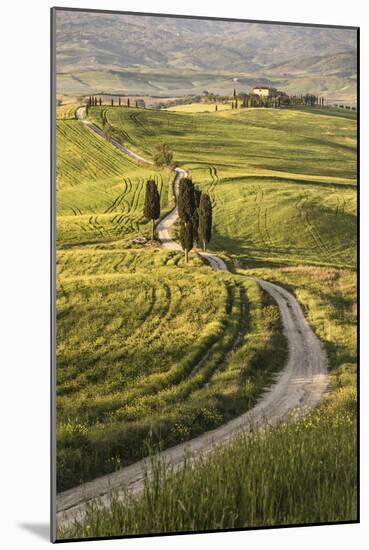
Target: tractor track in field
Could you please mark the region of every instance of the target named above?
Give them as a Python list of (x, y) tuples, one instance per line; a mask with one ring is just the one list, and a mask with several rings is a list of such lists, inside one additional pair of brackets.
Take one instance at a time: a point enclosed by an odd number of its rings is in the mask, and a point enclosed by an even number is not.
[[(281, 286), (258, 278), (254, 278), (261, 288), (273, 297), (279, 309), (284, 333), (288, 343), (288, 358), (284, 367), (278, 374), (275, 381), (264, 393), (252, 409), (215, 429), (204, 433), (188, 441), (167, 449), (159, 453), (160, 457), (176, 469), (180, 468), (189, 452), (195, 457), (207, 455), (216, 444), (225, 444), (238, 433), (286, 418), (291, 411), (297, 409), (300, 414), (317, 405), (328, 388), (327, 357), (324, 347), (312, 330), (305, 318), (302, 309), (293, 295)], [(150, 459), (144, 459), (129, 466), (58, 494), (57, 499), (57, 526), (62, 529), (72, 525), (74, 521), (82, 521), (89, 503), (98, 502), (103, 506), (109, 506), (111, 491), (115, 491), (117, 495), (123, 497), (127, 490), (132, 494), (139, 494), (143, 488), (145, 467), (149, 478), (152, 474)], [(165, 249), (180, 250), (180, 246), (170, 238), (169, 230), (178, 217), (177, 209), (173, 208), (157, 225), (157, 233)], [(211, 252), (198, 252), (202, 259), (218, 272), (228, 272), (227, 264), (220, 258)], [(186, 175), (186, 171), (181, 168), (176, 168), (173, 185), (176, 196), (180, 179)], [(143, 157), (133, 154), (138, 157), (139, 162), (144, 162)]]

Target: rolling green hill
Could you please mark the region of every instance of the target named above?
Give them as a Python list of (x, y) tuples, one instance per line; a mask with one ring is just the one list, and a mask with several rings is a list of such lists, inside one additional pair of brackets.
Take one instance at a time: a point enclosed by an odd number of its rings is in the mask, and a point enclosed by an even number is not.
[[(317, 410), (302, 418), (298, 416), (267, 430), (258, 430), (214, 451), (211, 456), (197, 462), (196, 469), (189, 460), (181, 473), (177, 474), (159, 461), (154, 469), (154, 480), (146, 479), (144, 495), (114, 501), (111, 509), (91, 507), (83, 523), (78, 523), (60, 531), (60, 538), (111, 536), (115, 535), (205, 530), (255, 527), (356, 520), (357, 513), (356, 420), (356, 276), (351, 271), (312, 267), (282, 268), (262, 269), (244, 272), (276, 281), (295, 293), (304, 310), (309, 322), (325, 345), (329, 356), (331, 379), (330, 394)], [(221, 382), (222, 388), (228, 388), (226, 375)], [(262, 370), (263, 360), (257, 368)], [(78, 457), (73, 461), (78, 466)]]
[(188, 113), (189, 106), (184, 106), (179, 112), (121, 108), (93, 108), (90, 112), (91, 120), (101, 125), (102, 110), (112, 126), (115, 137), (126, 145), (151, 157), (158, 141), (166, 142), (172, 147), (176, 161), (191, 172), (194, 182), (210, 193), (214, 206), (214, 237), (210, 247), (249, 263), (266, 261), (283, 264), (312, 263), (341, 266), (355, 266), (356, 256), (356, 125), (355, 112), (336, 116), (336, 111), (290, 110), (250, 109), (205, 113)]
[[(58, 487), (60, 491), (139, 459), (159, 443), (167, 447), (218, 425), (251, 407), (285, 361), (287, 351), (278, 310), (252, 279), (239, 278), (237, 273), (274, 280), (295, 294), (311, 326), (327, 348), (333, 392), (315, 416), (253, 439), (236, 444), (235, 450), (250, 449), (250, 463), (219, 451), (205, 467), (215, 483), (210, 486), (202, 468), (194, 479), (186, 470), (183, 479), (169, 477), (151, 499), (151, 485), (142, 499), (123, 509), (115, 517), (91, 510), (89, 522), (69, 532), (75, 535), (99, 536), (124, 532), (209, 528), (206, 517), (224, 527), (282, 523), (277, 498), (269, 507), (264, 494), (286, 495), (286, 521), (297, 522), (303, 517), (313, 521), (347, 519), (355, 514), (355, 443), (354, 439), (356, 336), (356, 114), (324, 109), (258, 109), (228, 110), (207, 113), (192, 105), (165, 111), (112, 107), (90, 108), (89, 118), (101, 127), (103, 112), (113, 129), (114, 138), (150, 159), (158, 142), (168, 142), (178, 163), (189, 171), (195, 183), (210, 194), (213, 203), (214, 229), (210, 247), (226, 259), (236, 274), (214, 273), (192, 250), (187, 267), (180, 252), (163, 250), (158, 246), (137, 247), (128, 240), (147, 230), (142, 211), (145, 180), (154, 176), (160, 188), (162, 211), (172, 207), (172, 172), (137, 165), (77, 120), (64, 118), (70, 111), (60, 111), (57, 130), (57, 399)], [(186, 509), (169, 524), (164, 517), (172, 495), (203, 510), (199, 516)], [(231, 499), (220, 481), (225, 477), (238, 482), (240, 499)], [(158, 512), (152, 525), (145, 523), (148, 510)], [(219, 503), (211, 517), (204, 512), (210, 502)], [(338, 493), (332, 495), (332, 478), (340, 480)], [(306, 472), (302, 496), (299, 472)], [(229, 515), (217, 515), (228, 501)], [(252, 461), (263, 450), (263, 462)], [(340, 462), (339, 471), (334, 470), (336, 457)], [(322, 472), (317, 482), (317, 467)]]
[(104, 242), (130, 238), (138, 232), (147, 232), (146, 221), (143, 216), (143, 205), (146, 179), (153, 178), (157, 181), (161, 198), (162, 212), (168, 211), (173, 205), (173, 195), (170, 174), (164, 171), (137, 166), (109, 143), (89, 130), (79, 120), (58, 120), (56, 131), (57, 163), (56, 169), (57, 201), (57, 239), (59, 244), (67, 246), (82, 243)]
[[(284, 340), (280, 334), (278, 310), (253, 282), (236, 281), (229, 275), (219, 278), (194, 255), (188, 268), (184, 266), (182, 253), (163, 252), (157, 247), (142, 248), (129, 244), (128, 239), (147, 230), (142, 210), (145, 180), (154, 176), (161, 192), (162, 213), (173, 205), (170, 173), (136, 165), (109, 143), (76, 119), (64, 119), (65, 109), (61, 108), (57, 126), (57, 337), (58, 489), (62, 490), (140, 458), (145, 451), (144, 441), (151, 435), (168, 446), (219, 424), (250, 407), (280, 363), (276, 358), (284, 355)], [(268, 358), (268, 368), (261, 372), (256, 367), (272, 350), (279, 349), (278, 356)]]
[[(271, 348), (280, 350), (279, 356), (284, 353), (277, 308), (261, 292), (254, 281), (235, 281), (227, 274), (220, 278), (208, 268), (193, 260), (189, 268), (184, 266), (181, 254), (156, 250), (80, 250), (58, 252), (57, 318), (58, 328), (57, 348), (58, 488), (62, 490), (141, 458), (145, 452), (145, 442), (169, 446), (216, 426), (251, 407), (279, 364), (271, 355)], [(268, 367), (260, 371), (257, 366), (268, 359)]]

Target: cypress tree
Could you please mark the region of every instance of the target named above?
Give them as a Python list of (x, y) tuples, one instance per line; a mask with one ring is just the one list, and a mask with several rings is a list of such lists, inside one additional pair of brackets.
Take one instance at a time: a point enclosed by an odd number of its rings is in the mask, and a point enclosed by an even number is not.
[(195, 195), (194, 186), (191, 179), (187, 178), (183, 178), (180, 182), (179, 186), (178, 199), (178, 204), (177, 206), (180, 219), (185, 222), (191, 220), (193, 214), (196, 208)]
[(154, 239), (154, 228), (155, 220), (160, 217), (160, 196), (158, 191), (157, 186), (154, 180), (148, 180), (146, 184), (146, 190), (144, 206), (144, 215), (147, 219), (152, 221), (152, 239)]
[(200, 201), (199, 212), (199, 218), (198, 233), (199, 241), (202, 242), (204, 251), (206, 250), (206, 245), (210, 242), (211, 238), (212, 222), (212, 207), (209, 195), (204, 193), (202, 193)]
[(198, 232), (199, 222), (199, 212), (197, 208), (196, 208), (191, 218), (191, 220), (193, 231), (193, 241), (195, 242), (199, 242), (199, 236)]
[(121, 97), (119, 95), (118, 103), (120, 107), (121, 105)]
[(127, 101), (127, 107), (130, 107), (130, 98), (128, 98)]
[(218, 107), (216, 103), (215, 105), (215, 111), (219, 110), (218, 109)]
[(100, 96), (99, 98), (99, 104), (101, 107), (102, 104), (102, 100)]
[(180, 225), (180, 240), (182, 248), (185, 254), (185, 262), (188, 263), (188, 255), (189, 251), (193, 248), (193, 228), (191, 220), (185, 221), (181, 220)]
[(115, 105), (114, 104), (114, 100), (112, 96), (111, 101), (111, 106)]
[(195, 205), (196, 208), (199, 208), (201, 196), (202, 193), (198, 188), (194, 187)]

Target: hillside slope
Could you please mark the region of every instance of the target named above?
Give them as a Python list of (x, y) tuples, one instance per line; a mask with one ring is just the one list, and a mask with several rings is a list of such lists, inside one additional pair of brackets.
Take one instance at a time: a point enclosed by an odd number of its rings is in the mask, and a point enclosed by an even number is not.
[(323, 93), (327, 99), (343, 99), (354, 104), (356, 100), (356, 30), (293, 26), (175, 18), (85, 13), (57, 11), (57, 57), (58, 93), (74, 95), (96, 93), (101, 91), (125, 94), (167, 95), (200, 94), (206, 89), (220, 93), (232, 93), (235, 77), (239, 87), (247, 91), (255, 84), (271, 84), (294, 93), (312, 92)]
[[(251, 109), (205, 113), (194, 113), (121, 108), (102, 108), (117, 139), (134, 150), (139, 150), (146, 156), (151, 157), (159, 140), (168, 143), (173, 149), (175, 159), (190, 172), (195, 183), (210, 193), (214, 207), (214, 228), (211, 246), (213, 250), (222, 251), (238, 259), (245, 258), (249, 263), (271, 261), (278, 264), (315, 263), (338, 266), (354, 266), (356, 259), (356, 121), (352, 114), (342, 117), (302, 110), (269, 110)], [(97, 107), (90, 110), (90, 119), (101, 125), (101, 108)]]

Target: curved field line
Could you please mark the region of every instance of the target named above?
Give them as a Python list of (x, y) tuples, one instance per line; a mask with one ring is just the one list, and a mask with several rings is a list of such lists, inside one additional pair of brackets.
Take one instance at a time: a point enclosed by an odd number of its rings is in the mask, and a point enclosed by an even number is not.
[(322, 238), (320, 234), (313, 224), (311, 223), (308, 212), (305, 207), (305, 203), (307, 202), (309, 197), (306, 193), (305, 195), (300, 195), (300, 198), (296, 205), (296, 206), (299, 211), (301, 219), (305, 226), (308, 232), (318, 248), (328, 261), (331, 255), (328, 247)]

